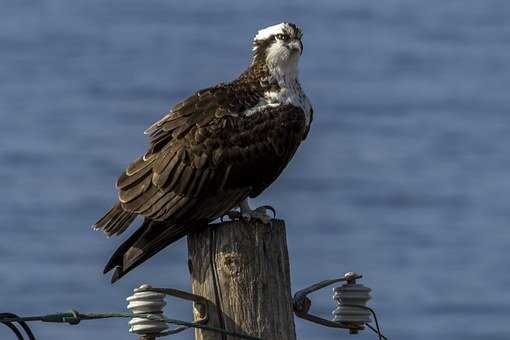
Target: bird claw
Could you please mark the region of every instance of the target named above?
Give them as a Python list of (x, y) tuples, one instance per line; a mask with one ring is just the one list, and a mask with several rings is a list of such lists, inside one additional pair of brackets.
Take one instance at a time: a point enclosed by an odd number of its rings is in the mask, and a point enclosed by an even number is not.
[(265, 205), (260, 207), (254, 210), (257, 210), (262, 208), (266, 211), (268, 210), (272, 212), (273, 216), (272, 218), (275, 219), (276, 217), (276, 211), (272, 206), (268, 205)]
[(273, 214), (273, 218), (276, 217), (276, 213), (274, 208), (270, 206), (266, 205), (257, 208), (253, 210), (244, 211), (242, 212), (242, 216), (245, 221), (257, 220), (265, 224), (270, 224), (272, 218), (267, 213), (268, 210), (272, 212)]
[[(265, 224), (270, 224), (272, 219), (276, 218), (276, 212), (273, 207), (268, 205), (264, 205), (253, 210), (249, 210), (239, 211), (233, 210), (228, 212), (219, 219), (223, 222), (226, 215), (230, 220), (235, 221), (243, 221), (248, 222), (252, 220), (257, 220)], [(267, 214), (267, 211), (271, 211), (273, 216), (272, 217)]]
[(220, 221), (223, 222), (224, 222), (224, 218), (227, 217), (231, 220), (234, 221), (238, 221), (242, 219), (242, 215), (239, 211), (233, 210), (226, 212), (224, 215), (220, 217)]

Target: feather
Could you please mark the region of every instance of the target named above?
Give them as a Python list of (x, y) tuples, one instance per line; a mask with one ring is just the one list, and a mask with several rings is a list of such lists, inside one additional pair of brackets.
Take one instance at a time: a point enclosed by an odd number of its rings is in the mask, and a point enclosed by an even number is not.
[(181, 196), (180, 198), (175, 204), (171, 205), (165, 206), (164, 210), (164, 214), (158, 218), (163, 220), (167, 219), (179, 209), (180, 209), (185, 205), (192, 199), (190, 198)]
[(222, 191), (224, 189), (226, 182), (227, 184), (228, 177), (232, 168), (232, 164), (229, 164), (226, 170), (221, 183), (219, 189), (219, 191)]
[(145, 178), (138, 183), (137, 184), (125, 189), (121, 189), (119, 192), (119, 201), (122, 203), (126, 203), (130, 201), (131, 201), (145, 192), (150, 186), (152, 182), (152, 180), (151, 176), (146, 176)]
[(193, 197), (197, 197), (193, 193), (195, 189), (199, 183), (201, 179), (202, 174), (204, 170), (204, 168), (198, 168), (200, 169), (196, 169), (194, 174), (193, 179), (187, 190), (187, 195)]
[(126, 215), (126, 218), (120, 222), (119, 223), (116, 229), (110, 229), (111, 234), (115, 233), (115, 235), (119, 235), (123, 233), (131, 224), (137, 216), (136, 214), (132, 214), (130, 215)]
[(172, 178), (167, 187), (173, 191), (180, 178), (181, 174), (185, 168), (186, 166), (186, 164), (182, 162), (180, 162), (172, 176)]
[(165, 187), (165, 185), (167, 182), (174, 169), (181, 160), (181, 158), (179, 152), (175, 152), (173, 156), (168, 164), (163, 170), (161, 173), (155, 173), (153, 176), (153, 183), (157, 186), (161, 188)]
[[(159, 209), (154, 209), (154, 213), (151, 217), (152, 219), (157, 220), (163, 220), (162, 216), (166, 215), (166, 211), (176, 204), (182, 199), (183, 199), (183, 196), (175, 194), (174, 194), (172, 198), (163, 200), (158, 205)], [(160, 204), (163, 203), (165, 204)]]
[(96, 222), (93, 226), (94, 229), (101, 229), (116, 215), (121, 211), (122, 211), (122, 208), (120, 203), (116, 203), (105, 215)]
[(153, 168), (153, 172), (156, 173), (161, 173), (163, 172), (179, 149), (172, 144), (165, 147), (163, 150), (162, 149), (158, 158), (154, 163)]
[(161, 196), (158, 200), (154, 202), (149, 206), (145, 209), (142, 212), (143, 215), (152, 219), (156, 219), (157, 214), (161, 212), (162, 208), (170, 201), (179, 198), (179, 194), (178, 196), (175, 192), (166, 192), (165, 195)]
[(133, 214), (122, 209), (121, 203), (116, 203), (94, 226), (95, 229), (101, 230), (109, 236), (113, 234), (119, 234), (127, 228), (132, 222), (136, 218), (136, 214)]
[(155, 201), (160, 198), (163, 193), (159, 191), (156, 186), (150, 186), (148, 190), (141, 195), (136, 198), (135, 199), (125, 203), (121, 203), (124, 210), (129, 211), (134, 213), (138, 213), (143, 205)]
[(122, 190), (134, 185), (138, 184), (141, 181), (147, 176), (149, 176), (152, 170), (150, 167), (146, 167), (137, 172), (131, 176), (126, 174), (126, 172), (123, 173), (118, 179), (116, 183), (116, 185), (117, 189)]
[(174, 190), (181, 193), (186, 193), (188, 186), (188, 185), (192, 179), (194, 174), (194, 170), (192, 166), (190, 165), (191, 166), (186, 166), (181, 175), (179, 181), (176, 186)]
[(194, 192), (191, 193), (191, 196), (196, 196), (200, 195), (201, 192), (208, 178), (210, 173), (212, 173), (212, 170), (208, 169), (206, 169), (203, 173), (199, 183), (197, 187)]
[(136, 161), (129, 165), (125, 172), (127, 176), (131, 176), (142, 170), (146, 169), (149, 165), (150, 166), (155, 159), (155, 155), (149, 155), (145, 154), (144, 156), (138, 158)]

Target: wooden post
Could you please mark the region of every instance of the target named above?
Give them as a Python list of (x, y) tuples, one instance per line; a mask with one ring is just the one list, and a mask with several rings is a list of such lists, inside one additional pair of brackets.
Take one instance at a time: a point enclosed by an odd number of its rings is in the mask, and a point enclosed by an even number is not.
[[(189, 264), (192, 281), (193, 293), (204, 297), (212, 302), (209, 312), (209, 325), (258, 337), (267, 340), (296, 340), (290, 285), (290, 273), (284, 220), (273, 220), (270, 226), (257, 222), (226, 222), (214, 225), (188, 237)], [(218, 333), (196, 329), (195, 340), (235, 340), (236, 338)]]

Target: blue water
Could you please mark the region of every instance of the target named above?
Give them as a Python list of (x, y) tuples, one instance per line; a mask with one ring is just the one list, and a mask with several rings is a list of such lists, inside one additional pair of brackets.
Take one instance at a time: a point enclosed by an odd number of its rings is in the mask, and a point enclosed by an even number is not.
[[(392, 339), (509, 339), (510, 335), (507, 318), (510, 312), (509, 269), (510, 123), (510, 2), (503, 0), (435, 0), (421, 1), (395, 0), (289, 1), (276, 4), (260, 1), (117, 1), (3, 1), (0, 12), (0, 287), (0, 309), (25, 315), (76, 309), (83, 311), (124, 311), (124, 299), (135, 285), (149, 280), (153, 285), (190, 289), (185, 240), (169, 248), (112, 287), (101, 273), (103, 264), (120, 241), (90, 231), (89, 227), (111, 204), (115, 196), (114, 180), (123, 168), (147, 146), (143, 131), (177, 101), (202, 87), (234, 78), (248, 64), (251, 38), (259, 28), (288, 19), (304, 27), (305, 36), (301, 72), (302, 83), (316, 110), (311, 134), (281, 178), (256, 203), (272, 203), (287, 222), (294, 291), (316, 281), (355, 271), (365, 274), (363, 282), (374, 290), (370, 305), (376, 309), (386, 335)], [(126, 320), (83, 322), (78, 326), (33, 324), (39, 339), (128, 339)], [(296, 320), (299, 339), (375, 339), (368, 331), (356, 336)], [(329, 290), (314, 296), (314, 312), (328, 316), (333, 308)], [(172, 302), (167, 312), (171, 317), (190, 318), (190, 308), (186, 303)], [(193, 339), (192, 332), (185, 332), (173, 339)], [(4, 328), (0, 328), (0, 339), (12, 336)]]

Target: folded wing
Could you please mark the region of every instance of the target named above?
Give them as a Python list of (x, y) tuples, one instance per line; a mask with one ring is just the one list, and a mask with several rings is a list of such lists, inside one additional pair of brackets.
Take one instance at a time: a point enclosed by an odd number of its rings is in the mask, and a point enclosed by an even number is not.
[[(200, 91), (175, 106), (169, 114), (145, 131), (150, 137), (150, 148), (147, 153), (132, 163), (118, 179), (119, 206), (126, 215), (120, 222), (132, 222), (132, 216), (141, 215), (153, 221), (167, 221), (170, 225), (180, 222), (214, 219), (238, 204), (248, 196), (256, 196), (275, 180), (292, 157), (302, 139), (305, 130), (303, 114), (300, 109), (290, 105), (269, 107), (249, 116), (244, 116), (237, 111), (244, 109), (231, 104), (237, 102), (228, 96), (228, 91), (216, 87)], [(125, 229), (123, 225), (118, 228), (110, 226), (107, 233), (114, 234)], [(99, 221), (105, 224), (109, 221)]]

